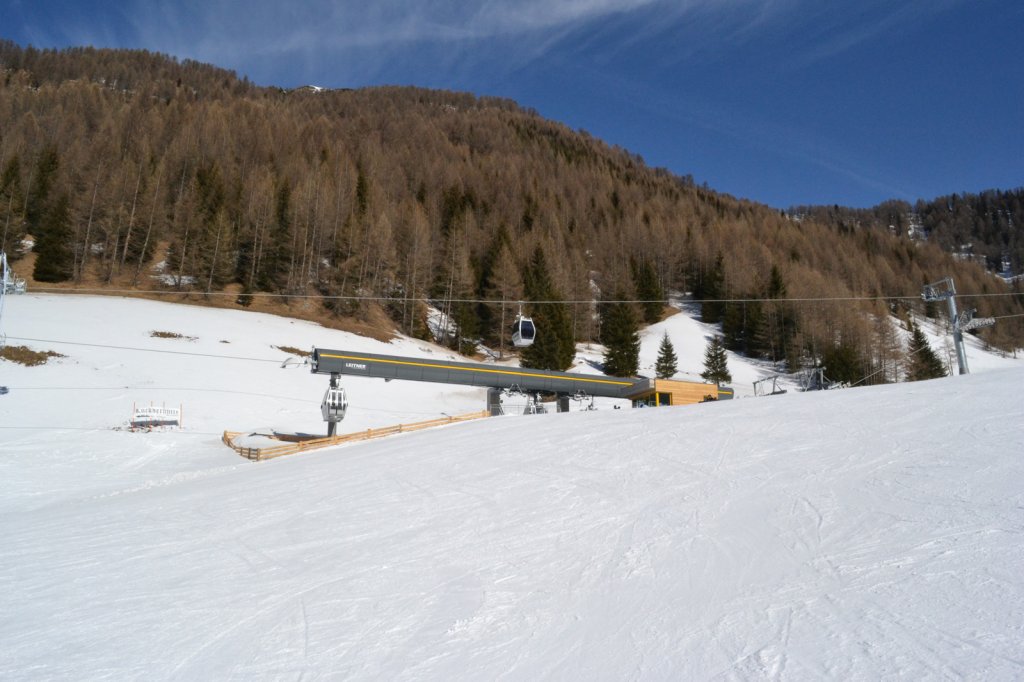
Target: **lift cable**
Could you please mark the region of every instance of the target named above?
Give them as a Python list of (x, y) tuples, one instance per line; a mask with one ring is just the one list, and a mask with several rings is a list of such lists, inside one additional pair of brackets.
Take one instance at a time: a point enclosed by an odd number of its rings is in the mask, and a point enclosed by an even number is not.
[(220, 393), (253, 397), (270, 398), (277, 400), (283, 400), (307, 403), (315, 403), (316, 401), (303, 398), (297, 398), (280, 395), (223, 389), (193, 387), (155, 386), (69, 386), (22, 386), (8, 385), (9, 390), (28, 391), (164, 391)]
[(257, 358), (193, 352), (146, 348), (120, 346), (103, 344), (22, 337), (7, 337), (11, 340), (45, 343), (50, 343), (130, 351), (158, 353), (210, 358), (274, 363), (281, 364), (281, 359)]
[[(12, 391), (174, 391), (220, 393), (267, 398), (312, 404), (318, 404), (316, 400), (284, 396), (277, 394), (268, 394), (233, 390), (192, 387), (138, 386), (20, 386), (11, 385), (7, 387)], [(394, 414), (401, 414), (433, 416), (444, 413), (436, 411), (406, 410), (399, 410), (388, 408), (377, 408), (357, 406), (356, 411), (379, 412)]]
[[(669, 299), (629, 299), (607, 300), (584, 299), (568, 300), (521, 300), (513, 301), (498, 299), (474, 298), (408, 297), (397, 296), (296, 294), (286, 294), (266, 292), (252, 292), (244, 295), (252, 298), (303, 299), (366, 302), (405, 303), (430, 303), (434, 301), (443, 301), (447, 303), (464, 303), (504, 305), (523, 303), (532, 305), (555, 304), (566, 304), (570, 305), (602, 303), (611, 304), (627, 304), (664, 303)], [(920, 295), (893, 295), (889, 296), (850, 296), (828, 297), (772, 298), (760, 297), (738, 298), (682, 299), (685, 304), (710, 303), (802, 303), (868, 301), (920, 301)], [(35, 287), (32, 292), (46, 293), (89, 294), (161, 295), (165, 296), (240, 297), (236, 292), (214, 292), (158, 290), (112, 289), (78, 289)], [(956, 294), (962, 298), (984, 298), (1014, 296), (1024, 296), (1023, 292), (1000, 292), (1002, 293)]]
[[(865, 376), (856, 382), (852, 383), (849, 387), (852, 388), (857, 386), (872, 377), (889, 369), (884, 367)], [(930, 347), (926, 345), (911, 353), (907, 353), (906, 358), (908, 359)]]

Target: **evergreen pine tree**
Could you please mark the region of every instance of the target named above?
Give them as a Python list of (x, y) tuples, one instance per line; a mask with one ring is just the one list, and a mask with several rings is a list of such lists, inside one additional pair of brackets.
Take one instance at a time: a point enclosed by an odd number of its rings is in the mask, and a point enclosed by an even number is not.
[(861, 380), (865, 373), (863, 369), (862, 362), (857, 350), (852, 344), (840, 341), (840, 342), (825, 350), (822, 360), (825, 374), (831, 381), (852, 384)]
[(28, 230), (34, 237), (39, 238), (38, 232), (46, 227), (42, 224), (46, 219), (50, 204), (50, 194), (59, 165), (59, 159), (56, 145), (49, 144), (42, 151), (37, 163), (25, 202), (25, 220)]
[(228, 247), (232, 239), (233, 230), (226, 213), (227, 191), (218, 166), (215, 161), (201, 165), (197, 170), (195, 182), (199, 223), (197, 227), (197, 240), (201, 244), (198, 267), (203, 275), (207, 290), (218, 288), (231, 279), (234, 263), (234, 255)]
[(70, 280), (74, 273), (74, 260), (72, 248), (72, 233), (69, 214), (69, 200), (67, 194), (62, 194), (53, 204), (42, 218), (37, 230), (39, 234), (35, 246), (37, 256), (32, 277), (39, 282), (60, 282)]
[(477, 341), (479, 337), (479, 319), (473, 304), (463, 301), (459, 301), (452, 304), (451, 313), (451, 318), (456, 327), (456, 332), (451, 339), (451, 347), (458, 352), (465, 355), (471, 355), (476, 351)]
[(659, 347), (659, 352), (655, 367), (656, 377), (660, 379), (668, 379), (675, 375), (678, 370), (677, 364), (678, 360), (674, 348), (666, 331)]
[(773, 264), (770, 273), (767, 293), (767, 297), (771, 299), (782, 298), (786, 297), (786, 286), (780, 270), (777, 265)]
[(618, 302), (601, 305), (601, 341), (606, 347), (604, 358), (604, 373), (611, 376), (635, 376), (639, 368), (639, 355), (640, 343), (636, 316), (630, 304), (622, 302), (623, 297), (620, 292), (615, 292), (614, 299)]
[(947, 372), (942, 362), (930, 346), (920, 327), (912, 324), (912, 334), (908, 346), (908, 381), (916, 381), (937, 378), (947, 376)]
[(634, 262), (633, 270), (637, 296), (642, 302), (643, 320), (649, 324), (655, 323), (660, 320), (664, 305), (664, 292), (659, 282), (654, 268), (648, 260), (644, 260), (638, 267)]
[(706, 347), (704, 362), (704, 371), (700, 374), (706, 381), (718, 384), (731, 382), (732, 378), (727, 366), (727, 354), (726, 349), (722, 344), (718, 337), (713, 337)]
[[(504, 282), (502, 274), (511, 275), (512, 280), (519, 280), (520, 276), (511, 258), (509, 247), (510, 238), (506, 226), (501, 224), (489, 246), (478, 263), (478, 278), (476, 292), (483, 299), (503, 299)], [(475, 304), (475, 312), (479, 322), (478, 326), (479, 334), (488, 345), (502, 345), (506, 331), (501, 321), (502, 315), (505, 311), (504, 306), (484, 303)]]
[(516, 309), (514, 302), (522, 299), (523, 295), (522, 275), (507, 244), (502, 244), (499, 248), (494, 260), (493, 270), (489, 286), (485, 293), (485, 297), (501, 301), (499, 309), (491, 316), (498, 321), (496, 332), (496, 341), (503, 355), (506, 343), (509, 339), (509, 327), (515, 317)]
[(243, 285), (242, 290), (236, 299), (236, 304), (244, 307), (248, 307), (252, 304), (253, 298), (251, 288), (247, 285)]
[(745, 303), (730, 302), (723, 305), (723, 313), (721, 317), (723, 337), (722, 341), (725, 348), (739, 353), (745, 349)]
[(805, 356), (803, 336), (797, 333), (793, 333), (786, 341), (784, 348), (786, 368), (788, 372), (793, 373), (800, 371), (805, 368)]
[(703, 322), (713, 324), (721, 321), (724, 311), (725, 304), (718, 300), (724, 297), (725, 290), (724, 259), (722, 254), (718, 252), (714, 265), (711, 270), (706, 273), (700, 291), (700, 296), (704, 301), (701, 306), (701, 318)]
[(764, 327), (764, 315), (762, 304), (757, 301), (752, 301), (742, 304), (743, 324), (743, 350), (749, 356), (759, 356), (763, 355), (763, 349), (758, 345), (757, 336), (758, 329)]
[(369, 206), (369, 183), (360, 162), (357, 166), (357, 178), (355, 190), (355, 199), (357, 215), (361, 218), (365, 218), (367, 214)]
[(575, 342), (572, 331), (572, 321), (567, 308), (551, 281), (543, 249), (538, 245), (523, 275), (525, 299), (540, 302), (529, 310), (536, 329), (535, 343), (523, 350), (520, 357), (522, 367), (563, 371), (571, 365), (575, 354)]
[[(777, 362), (785, 352), (788, 331), (793, 325), (784, 304), (771, 302), (763, 305), (758, 305), (754, 312), (747, 346), (748, 352)], [(784, 298), (786, 294), (786, 287), (780, 271), (774, 264), (771, 269), (765, 296), (769, 299), (777, 299)]]
[(22, 200), (20, 181), (20, 162), (18, 154), (14, 154), (5, 165), (3, 172), (0, 176), (0, 225), (2, 225), (2, 236), (0, 236), (0, 251), (7, 252), (9, 259), (13, 260), (20, 255), (16, 247), (24, 237), (24, 226), (22, 218)]
[(291, 184), (286, 178), (278, 188), (275, 206), (275, 219), (270, 231), (269, 242), (264, 252), (258, 279), (258, 288), (265, 291), (281, 291), (287, 287), (292, 254), (291, 243)]

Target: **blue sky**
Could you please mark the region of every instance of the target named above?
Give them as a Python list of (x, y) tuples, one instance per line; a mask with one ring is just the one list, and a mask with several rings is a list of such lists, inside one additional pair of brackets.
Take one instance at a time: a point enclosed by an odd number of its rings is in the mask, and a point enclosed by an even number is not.
[(1011, 0), (347, 0), (292, 2), (256, 0), (119, 0), (0, 0), (0, 37), (41, 48), (81, 45), (142, 48), (228, 67), (262, 85), (348, 87), (381, 84), (406, 84), (508, 97), (544, 115), (641, 155), (646, 161), (720, 190), (782, 208), (800, 204), (872, 205), (889, 198), (913, 200), (957, 192), (1024, 186), (1024, 1)]

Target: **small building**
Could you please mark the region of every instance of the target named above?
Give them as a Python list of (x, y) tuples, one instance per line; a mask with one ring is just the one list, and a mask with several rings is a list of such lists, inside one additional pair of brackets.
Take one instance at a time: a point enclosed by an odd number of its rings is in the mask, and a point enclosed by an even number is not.
[(638, 384), (624, 397), (632, 401), (633, 407), (647, 407), (674, 406), (692, 404), (717, 400), (732, 399), (734, 394), (733, 389), (727, 386), (720, 386), (715, 384), (664, 379), (649, 379)]

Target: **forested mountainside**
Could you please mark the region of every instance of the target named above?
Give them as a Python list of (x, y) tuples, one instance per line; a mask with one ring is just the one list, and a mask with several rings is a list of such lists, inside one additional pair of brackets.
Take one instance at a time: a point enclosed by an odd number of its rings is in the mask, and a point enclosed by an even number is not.
[(939, 197), (930, 201), (919, 200), (914, 204), (902, 201), (889, 201), (868, 209), (855, 209), (839, 207), (801, 207), (791, 210), (794, 215), (807, 216), (840, 229), (873, 228), (926, 239), (946, 251), (965, 258), (972, 257), (991, 271), (1018, 274), (1024, 272), (1024, 187), (1011, 190), (989, 190), (977, 194), (965, 193)]
[[(144, 290), (164, 288), (196, 293), (233, 292), (224, 305), (247, 305), (260, 293), (317, 297), (325, 323), (338, 316), (366, 317), (383, 309), (405, 333), (424, 333), (425, 296), (452, 314), (462, 340), (479, 338), (495, 346), (521, 299), (544, 331), (532, 353), (556, 346), (558, 360), (527, 356), (526, 363), (561, 364), (573, 341), (597, 338), (593, 299), (658, 299), (668, 290), (693, 291), (695, 298), (728, 301), (704, 306), (705, 318), (720, 321), (730, 347), (799, 366), (840, 357), (859, 377), (881, 368), (872, 381), (893, 379), (902, 352), (889, 330), (868, 313), (908, 312), (924, 284), (951, 275), (961, 293), (1004, 294), (1007, 287), (973, 263), (954, 261), (939, 245), (808, 216), (798, 220), (770, 208), (717, 193), (686, 178), (646, 166), (640, 158), (501, 99), (405, 87), (315, 91), (258, 87), (226, 70), (146, 52), (92, 49), (38, 50), (0, 41), (0, 217), (4, 248), (37, 283)], [(1020, 345), (1024, 333), (1021, 318), (1008, 318), (983, 333), (993, 344)], [(1020, 297), (993, 296), (969, 301), (984, 316), (1021, 313)], [(899, 302), (867, 299), (882, 296), (911, 297)], [(657, 305), (635, 311), (656, 318)], [(26, 234), (35, 242), (30, 254), (24, 248)], [(562, 305), (536, 303), (549, 298), (568, 302)], [(801, 299), (865, 299), (830, 302)]]

